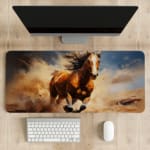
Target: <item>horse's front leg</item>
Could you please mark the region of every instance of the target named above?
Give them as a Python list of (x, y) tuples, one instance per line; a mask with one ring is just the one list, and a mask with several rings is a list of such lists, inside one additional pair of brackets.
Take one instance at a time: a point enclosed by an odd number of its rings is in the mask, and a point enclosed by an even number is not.
[(80, 112), (86, 109), (87, 105), (88, 101), (89, 103), (90, 97), (85, 98), (82, 102), (82, 105), (80, 107), (80, 111), (79, 109)]
[(64, 106), (64, 110), (67, 112), (72, 112), (73, 111), (72, 102), (72, 97), (68, 92), (67, 95), (66, 99), (67, 105)]

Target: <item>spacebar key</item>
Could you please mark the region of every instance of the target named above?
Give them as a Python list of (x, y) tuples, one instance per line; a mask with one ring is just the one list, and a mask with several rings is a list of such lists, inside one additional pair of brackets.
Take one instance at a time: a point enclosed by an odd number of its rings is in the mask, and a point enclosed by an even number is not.
[(61, 140), (59, 139), (43, 139), (44, 142), (61, 142)]

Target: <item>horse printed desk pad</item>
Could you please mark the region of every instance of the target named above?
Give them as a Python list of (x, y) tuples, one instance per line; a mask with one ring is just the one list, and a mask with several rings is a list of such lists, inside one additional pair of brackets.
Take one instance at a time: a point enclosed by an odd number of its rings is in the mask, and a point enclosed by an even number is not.
[(145, 105), (145, 79), (144, 56), (143, 52), (139, 51), (98, 51), (94, 52), (62, 51), (9, 51), (6, 56), (6, 90), (5, 94), (6, 102), (6, 110), (9, 112), (46, 112), (53, 113), (60, 112), (65, 113), (73, 112), (71, 113), (90, 112), (143, 112)]

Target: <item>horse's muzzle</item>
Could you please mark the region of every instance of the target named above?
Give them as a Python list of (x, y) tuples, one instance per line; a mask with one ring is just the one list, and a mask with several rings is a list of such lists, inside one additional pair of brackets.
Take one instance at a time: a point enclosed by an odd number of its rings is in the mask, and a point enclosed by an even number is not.
[(99, 74), (93, 75), (92, 73), (92, 79), (96, 79), (96, 78), (98, 75)]

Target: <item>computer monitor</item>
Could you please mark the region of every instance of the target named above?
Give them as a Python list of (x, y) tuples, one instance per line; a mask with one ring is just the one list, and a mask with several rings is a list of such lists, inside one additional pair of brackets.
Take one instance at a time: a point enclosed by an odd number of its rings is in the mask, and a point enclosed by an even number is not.
[(117, 34), (121, 33), (133, 15), (136, 11), (138, 7), (136, 6), (13, 6), (14, 11), (15, 11), (29, 32), (33, 34), (46, 34), (59, 35), (63, 36), (62, 40), (64, 41), (62, 42), (84, 42), (87, 36), (93, 35), (108, 34)]

